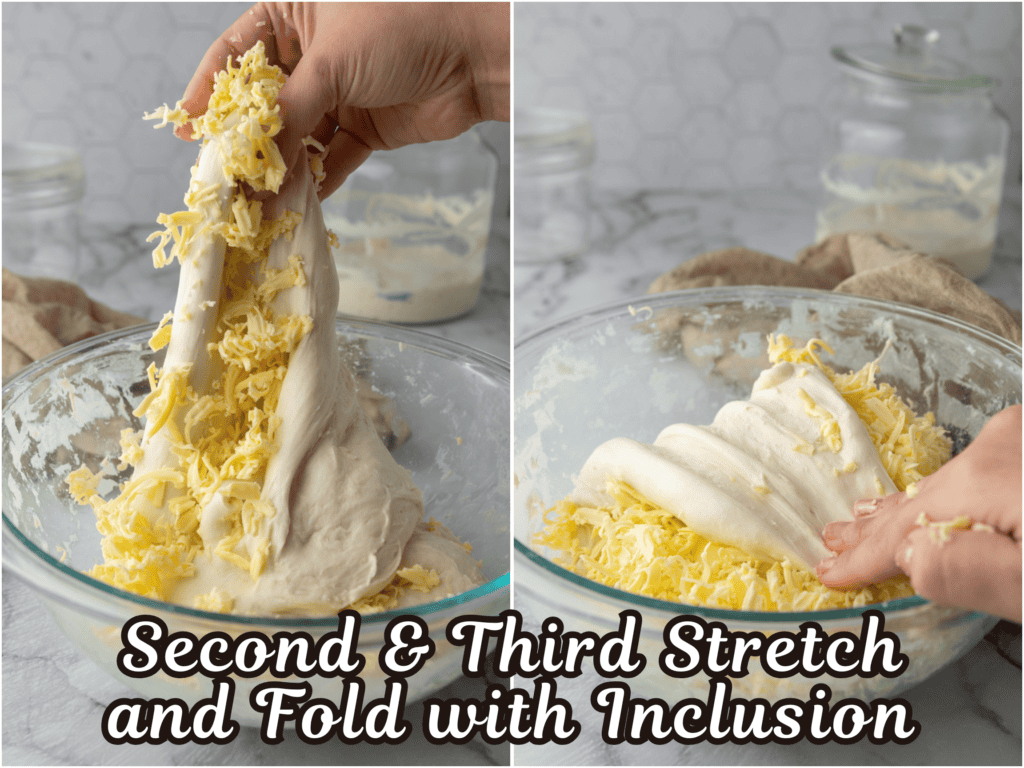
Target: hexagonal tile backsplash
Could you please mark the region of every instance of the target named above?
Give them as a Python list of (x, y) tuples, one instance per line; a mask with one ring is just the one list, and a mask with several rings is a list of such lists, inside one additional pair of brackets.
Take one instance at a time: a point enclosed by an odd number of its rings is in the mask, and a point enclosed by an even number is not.
[(222, 31), (250, 6), (246, 4), (46, 3), (4, 3), (2, 10), (3, 34), (3, 143), (30, 141), (76, 146), (82, 154), (88, 186), (82, 213), (86, 219), (116, 222), (153, 222), (159, 212), (179, 209), (197, 148), (175, 138), (168, 128), (157, 131), (141, 118), (143, 113), (180, 98), (203, 53)]
[(771, 187), (818, 188), (818, 171), (828, 145), (830, 119), (841, 85), (841, 75), (828, 52), (833, 45), (889, 41), (895, 24), (920, 24), (940, 30), (942, 52), (1000, 80), (993, 99), (1012, 124), (1008, 178), (1019, 185), (1021, 161), (1021, 3), (603, 3), (521, 3), (514, 5), (515, 104), (577, 109), (591, 115), (598, 146), (595, 182), (602, 187)]
[[(69, 145), (78, 148), (85, 164), (87, 187), (82, 214), (86, 221), (120, 223), (154, 223), (158, 213), (180, 209), (197, 148), (175, 137), (168, 126), (157, 131), (142, 115), (164, 103), (173, 104), (180, 98), (207, 48), (232, 23), (252, 5), (248, 3), (88, 3), (4, 3), (2, 7), (3, 57), (3, 143), (29, 141)], [(484, 136), (496, 150), (503, 164), (495, 215), (508, 215), (508, 126), (491, 123), (481, 126)]]
[[(547, 3), (523, 2), (514, 6), (516, 103), (579, 108), (592, 116), (598, 141), (597, 184), (604, 186), (814, 187), (841, 75), (827, 54), (831, 45), (888, 39), (895, 23), (920, 23), (938, 28), (945, 52), (1001, 79), (994, 98), (1013, 125), (1008, 169), (1013, 181), (1020, 182), (1021, 110), (1021, 3)], [(3, 141), (29, 140), (77, 145), (85, 161), (88, 189), (83, 215), (92, 220), (152, 222), (157, 212), (179, 208), (196, 149), (141, 120), (143, 112), (178, 99), (209, 44), (250, 5), (243, 3), (3, 3)], [(487, 127), (503, 160), (503, 179), (507, 182), (507, 129), (492, 125)]]

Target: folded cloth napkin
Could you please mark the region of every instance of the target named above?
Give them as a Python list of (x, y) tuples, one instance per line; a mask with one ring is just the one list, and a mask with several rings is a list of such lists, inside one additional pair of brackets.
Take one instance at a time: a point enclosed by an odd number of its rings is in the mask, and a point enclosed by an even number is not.
[(656, 278), (650, 286), (649, 293), (714, 286), (767, 285), (823, 289), (915, 305), (966, 321), (1003, 337), (1019, 345), (1022, 339), (1021, 318), (998, 300), (958, 273), (945, 261), (913, 251), (905, 243), (886, 235), (871, 233), (848, 233), (834, 236), (802, 250), (792, 262), (745, 248), (731, 248), (703, 254)]
[(90, 299), (80, 287), (72, 283), (54, 279), (21, 277), (3, 268), (2, 273), (2, 378), (7, 378), (30, 363), (67, 345), (105, 332), (147, 322), (144, 318), (118, 311)]

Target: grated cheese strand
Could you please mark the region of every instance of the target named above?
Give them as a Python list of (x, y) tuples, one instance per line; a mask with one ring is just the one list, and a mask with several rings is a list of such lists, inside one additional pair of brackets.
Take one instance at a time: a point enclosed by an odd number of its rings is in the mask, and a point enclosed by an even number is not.
[(952, 537), (952, 532), (956, 530), (970, 530), (977, 528), (983, 531), (992, 527), (983, 524), (973, 525), (969, 517), (962, 515), (950, 520), (942, 521), (933, 521), (928, 518), (926, 513), (922, 512), (916, 521), (917, 525), (926, 529), (932, 541), (941, 547), (945, 545)]

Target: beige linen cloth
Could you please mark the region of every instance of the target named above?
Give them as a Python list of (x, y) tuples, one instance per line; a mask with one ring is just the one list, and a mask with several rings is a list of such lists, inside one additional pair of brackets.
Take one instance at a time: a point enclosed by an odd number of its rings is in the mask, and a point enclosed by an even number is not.
[(3, 344), (2, 375), (4, 380), (30, 363), (77, 341), (113, 330), (147, 322), (144, 318), (118, 311), (90, 299), (79, 286), (65, 281), (45, 278), (27, 278), (16, 275), (5, 268), (2, 272), (2, 334)]
[[(94, 301), (77, 285), (56, 279), (22, 277), (3, 268), (2, 336), (3, 340), (2, 377), (6, 379), (32, 362), (75, 342), (109, 331), (148, 322), (145, 318), (118, 311)], [(409, 439), (410, 428), (397, 412), (390, 398), (373, 390), (369, 380), (370, 362), (362, 346), (356, 341), (349, 350), (347, 361), (355, 375), (357, 394), (360, 404), (370, 417), (378, 434), (390, 451)]]
[(793, 262), (741, 247), (705, 253), (658, 277), (650, 286), (649, 293), (716, 286), (757, 285), (787, 286), (828, 290), (905, 303), (931, 310), (971, 323), (1020, 345), (1022, 337), (1020, 318), (1001, 302), (988, 294), (940, 259), (915, 252), (903, 243), (886, 235), (867, 233), (849, 233), (831, 237), (800, 252)]

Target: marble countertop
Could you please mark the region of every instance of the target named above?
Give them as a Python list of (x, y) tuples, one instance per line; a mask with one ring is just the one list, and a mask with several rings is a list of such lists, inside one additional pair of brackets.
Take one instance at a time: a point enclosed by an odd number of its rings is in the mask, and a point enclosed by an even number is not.
[[(404, 713), (415, 729), (408, 740), (396, 746), (346, 745), (336, 740), (321, 746), (306, 744), (291, 733), (280, 746), (263, 744), (257, 731), (245, 728), (237, 739), (224, 746), (172, 745), (113, 746), (105, 741), (100, 730), (101, 715), (109, 701), (133, 694), (76, 651), (26, 584), (5, 574), (2, 591), (3, 764), (8, 765), (359, 765), (509, 765), (510, 745), (491, 746), (478, 738), (464, 745), (434, 746), (421, 733), (422, 705), (412, 703)], [(120, 226), (85, 225), (76, 279), (93, 299), (156, 322), (175, 303), (177, 268), (153, 269), (147, 237), (156, 227), (152, 223)], [(481, 299), (473, 312), (449, 322), (417, 327), (421, 330), (482, 350), (509, 362), (510, 253), (508, 228), (497, 226), (489, 241)], [(488, 685), (498, 680), (461, 678), (436, 694), (442, 698), (483, 699)]]
[[(514, 272), (514, 326), (515, 342), (565, 316), (613, 302), (644, 295), (655, 277), (704, 252), (740, 245), (789, 260), (814, 241), (816, 200), (814, 194), (760, 190), (733, 192), (695, 192), (667, 189), (598, 193), (591, 222), (593, 247), (582, 257), (543, 264), (516, 264)], [(976, 284), (1014, 309), (1021, 310), (1021, 189), (1005, 190), (999, 217), (999, 228), (990, 271)]]
[[(559, 319), (581, 311), (645, 294), (651, 280), (686, 260), (709, 250), (740, 245), (789, 259), (813, 241), (815, 200), (811, 195), (759, 191), (694, 193), (678, 190), (643, 190), (635, 192), (605, 192), (597, 196), (593, 221), (594, 247), (580, 258), (539, 265), (514, 265), (514, 326), (516, 343)], [(913, 764), (1021, 764), (1021, 626), (1003, 621), (974, 649), (957, 662), (903, 695), (912, 705), (914, 716), (922, 725), (922, 736), (908, 746), (874, 746), (865, 741), (851, 746), (798, 744), (793, 746), (675, 745), (608, 746), (599, 739), (601, 716), (590, 706), (590, 693), (601, 680), (591, 671), (579, 678), (558, 680), (558, 694), (572, 703), (574, 717), (582, 723), (582, 735), (569, 745), (516, 746), (516, 765)], [(1019, 188), (1005, 192), (993, 267), (977, 284), (1015, 310), (1021, 310), (1021, 193)], [(524, 613), (525, 628), (536, 633), (544, 616), (535, 615), (523, 600), (514, 605)]]

